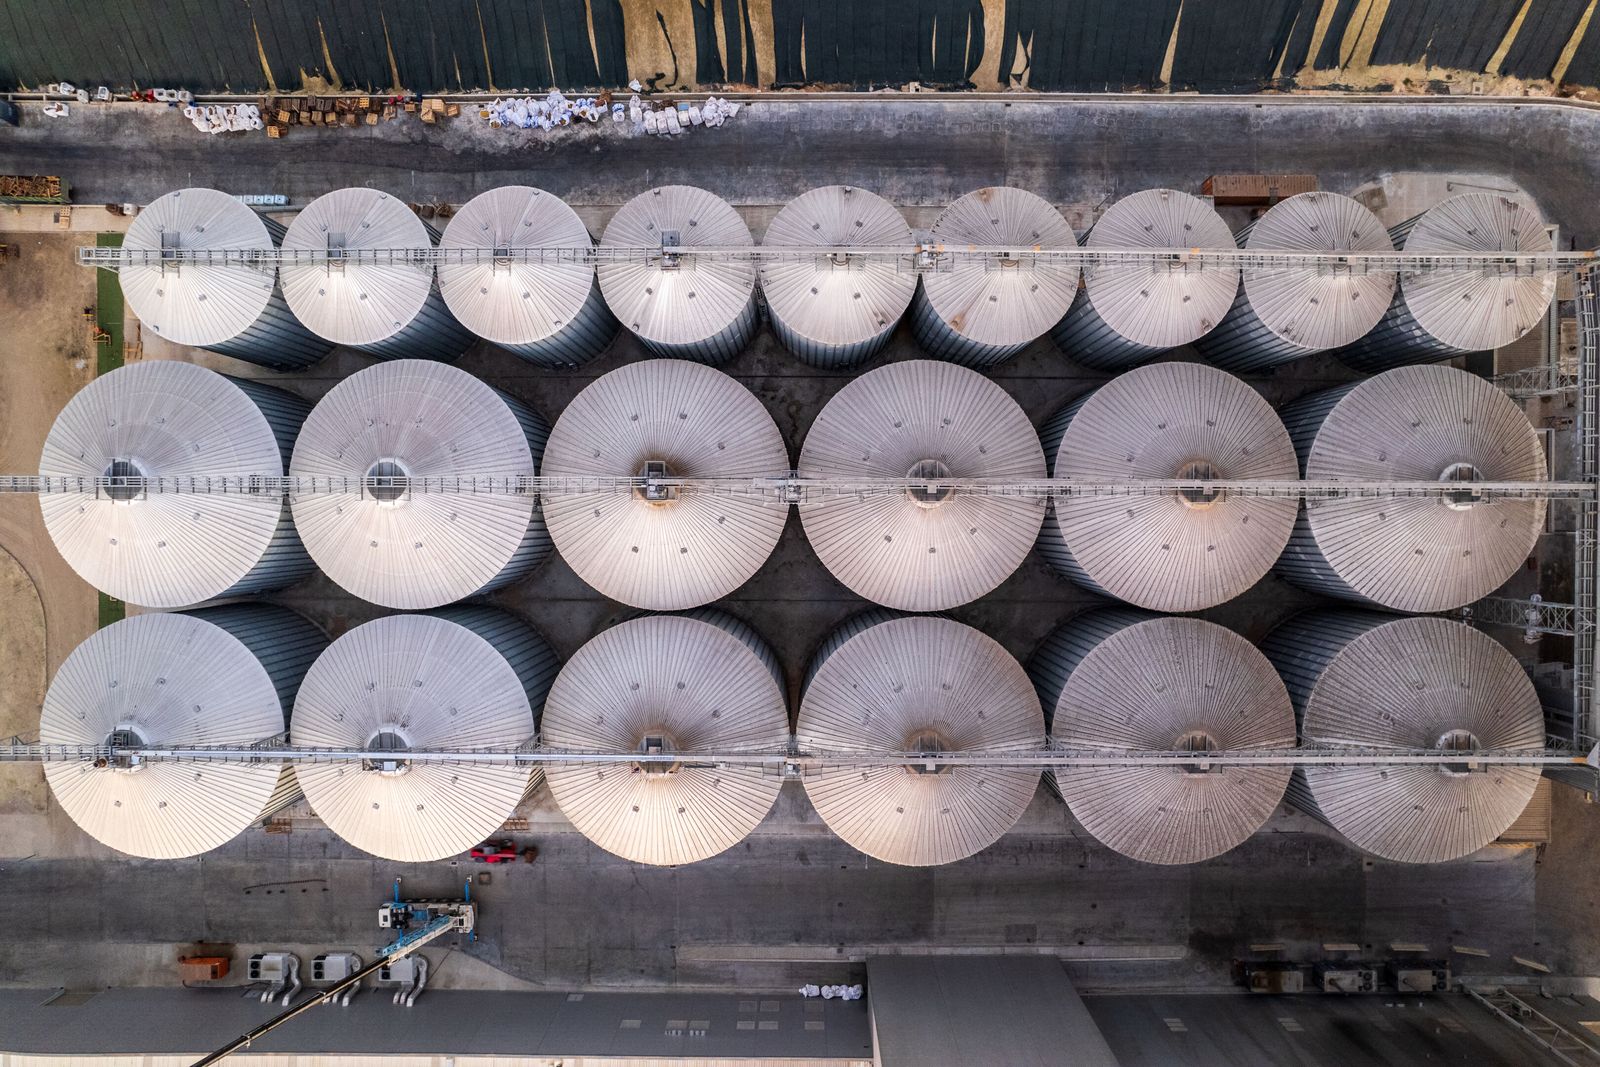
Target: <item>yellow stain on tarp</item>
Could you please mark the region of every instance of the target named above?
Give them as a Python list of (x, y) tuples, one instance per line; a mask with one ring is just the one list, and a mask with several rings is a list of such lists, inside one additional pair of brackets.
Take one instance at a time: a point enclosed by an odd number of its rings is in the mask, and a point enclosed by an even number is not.
[(1590, 0), (1585, 10), (1566, 45), (1563, 49), (1552, 72), (1552, 82), (1558, 86), (1562, 83), (1579, 46), (1586, 35), (1588, 27), (1596, 11), (1597, 0)]
[(326, 80), (336, 92), (342, 89), (342, 82), (333, 62), (329, 45), (320, 18), (318, 18), (317, 23), (321, 48), (326, 70)]
[(1496, 77), (1500, 75), (1502, 65), (1530, 10), (1533, 0), (1523, 0), (1521, 6), (1495, 51), (1485, 65), (1485, 72)]
[(380, 11), (380, 21), (383, 29), (386, 58), (390, 69), (391, 79), (391, 86), (389, 92), (393, 94), (400, 94), (405, 92), (398, 68), (397, 58), (394, 52), (386, 16)]
[[(487, 82), (487, 91), (492, 92), (497, 92), (494, 82), (491, 57), (487, 43), (487, 35), (482, 13), (481, 4), (475, 0), (475, 11), (480, 33), (480, 44), (482, 49), (484, 69)], [(458, 65), (458, 83), (459, 81), (459, 63)]]
[(1170, 90), (1180, 30), (1184, 7), (1183, 0), (1180, 0), (1179, 6), (1175, 15), (1171, 33), (1164, 56), (1158, 79), (1160, 85)]
[(266, 82), (267, 88), (270, 93), (276, 94), (278, 90), (275, 80), (263, 43), (256, 20), (252, 18), (251, 23), (257, 50), (258, 59)]
[(1322, 0), (1301, 72), (1314, 71), (1316, 58), (1320, 54), (1339, 4), (1339, 0)]
[(1370, 66), (1378, 35), (1386, 16), (1390, 0), (1358, 0), (1347, 26), (1340, 48), (1340, 69), (1363, 70)]

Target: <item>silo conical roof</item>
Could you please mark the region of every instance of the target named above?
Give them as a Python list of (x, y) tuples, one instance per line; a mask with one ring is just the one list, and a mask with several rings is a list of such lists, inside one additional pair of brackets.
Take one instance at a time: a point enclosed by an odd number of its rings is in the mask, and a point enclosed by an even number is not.
[[(297, 440), (290, 470), (294, 477), (356, 487), (343, 492), (305, 491), (292, 498), (292, 507), (302, 539), (322, 570), (348, 592), (371, 602), (402, 609), (431, 608), (522, 578), (549, 555), (550, 539), (532, 495), (504, 491), (471, 492), (464, 486), (473, 479), (511, 480), (533, 476), (549, 430), (542, 416), (458, 368), (426, 360), (395, 360), (370, 366), (341, 381), (316, 405)], [(365, 478), (438, 479), (422, 488), (362, 483)]]
[[(1545, 736), (1543, 711), (1532, 684), (1518, 661), (1493, 639), (1465, 624), (1437, 617), (1400, 618), (1373, 612), (1321, 611), (1296, 616), (1271, 633), (1262, 647), (1285, 679), (1295, 704), (1305, 745), (1474, 750), (1543, 748)], [(1288, 795), (1294, 805), (1323, 819), (1361, 849), (1389, 860), (1414, 863), (1447, 861), (1470, 854), (1492, 842), (1524, 811), (1541, 776), (1538, 767), (1497, 764), (1393, 765), (1388, 766), (1319, 764), (1297, 768)]]
[(1297, 742), (1294, 712), (1284, 685), (1265, 656), (1241, 636), (1212, 622), (1112, 607), (1077, 616), (1047, 637), (1028, 665), (1059, 746), (1110, 751), (1196, 751), (1196, 764), (1184, 766), (1076, 766), (1054, 770), (1056, 785), (1074, 815), (1095, 838), (1120, 853), (1145, 862), (1171, 864), (1198, 862), (1223, 854), (1243, 842), (1266, 822), (1282, 799), (1292, 768), (1288, 766), (1205, 765), (1204, 753), (1293, 748)]
[[(1495, 591), (1525, 562), (1543, 528), (1546, 500), (1536, 498), (1473, 502), (1470, 497), (1350, 497), (1309, 500), (1278, 569), (1289, 580), (1321, 592), (1402, 611), (1429, 612), (1461, 607)], [(1400, 367), (1355, 384), (1304, 396), (1282, 412), (1308, 479), (1356, 482), (1413, 481), (1545, 481), (1549, 475), (1540, 439), (1520, 407), (1492, 384), (1472, 374), (1441, 366)]]
[(473, 343), (470, 334), (453, 318), (436, 289), (433, 265), (401, 256), (383, 256), (387, 250), (416, 250), (432, 248), (436, 234), (405, 202), (373, 188), (346, 188), (323, 194), (304, 207), (289, 226), (282, 245), (284, 252), (378, 252), (376, 261), (339, 260), (295, 262), (291, 255), (279, 269), (284, 296), (297, 317), (315, 334), (337, 344), (356, 348), (378, 358), (411, 358), (454, 359)]
[[(1058, 345), (1077, 363), (1096, 368), (1125, 369), (1161, 352), (1195, 341), (1222, 321), (1239, 291), (1239, 268), (1195, 263), (1098, 263), (1084, 269), (1084, 285), (1069, 311), (1052, 333)], [(1088, 249), (1234, 249), (1232, 232), (1210, 204), (1199, 198), (1172, 189), (1148, 189), (1116, 201), (1094, 225), (1083, 241)]]
[[(1211, 607), (1241, 594), (1267, 573), (1279, 556), (1293, 529), (1299, 502), (1292, 497), (1251, 496), (1223, 491), (1219, 494), (1057, 496), (1039, 542), (1045, 556), (1067, 575), (1111, 596), (1157, 611), (1184, 612)], [(1131, 370), (1074, 402), (1044, 424), (1040, 432), (1056, 478), (1088, 482), (1128, 479), (1293, 480), (1297, 474), (1293, 446), (1274, 410), (1251, 386), (1227, 373), (1195, 363), (1165, 362)]]
[[(812, 668), (798, 718), (796, 740), (802, 752), (816, 754), (904, 752), (1037, 752), (1045, 745), (1044, 723), (1037, 697), (1025, 671), (997, 642), (971, 627), (937, 616), (892, 617), (880, 610), (847, 622), (824, 646)], [(946, 764), (935, 770), (863, 760), (861, 765), (829, 764), (808, 769), (804, 783), (813, 806), (831, 829), (853, 847), (877, 859), (913, 867), (957, 862), (993, 844), (1014, 825), (1034, 796), (1041, 776), (1037, 769)]]
[[(239, 483), (253, 477), (282, 478), (289, 449), (310, 405), (292, 394), (177, 361), (155, 360), (124, 366), (94, 379), (69, 401), (47, 434), (40, 460), (41, 475), (67, 478), (136, 477), (169, 479), (165, 491), (130, 487), (42, 494), (38, 503), (57, 550), (87, 582), (117, 598), (145, 607), (182, 607), (232, 593), (254, 592), (288, 585), (313, 570), (278, 491), (241, 492)], [(205, 479), (230, 479), (228, 492), (219, 484), (204, 490)], [(189, 479), (198, 479), (199, 491), (189, 491)]]
[[(1445, 359), (1464, 353), (1500, 348), (1530, 332), (1543, 320), (1556, 293), (1555, 272), (1504, 265), (1492, 268), (1415, 271), (1401, 275), (1400, 292), (1380, 326), (1360, 341), (1338, 353), (1341, 360), (1358, 369), (1373, 373), (1399, 365)], [(1552, 237), (1536, 211), (1521, 202), (1494, 193), (1478, 192), (1454, 196), (1389, 231), (1405, 252), (1418, 255), (1465, 253), (1550, 253), (1554, 251)]]
[[(92, 634), (66, 658), (50, 685), (41, 712), (40, 742), (49, 745), (100, 746), (115, 740), (120, 746), (243, 747), (270, 741), (282, 735), (299, 680), (326, 641), (313, 625), (288, 610), (262, 605), (234, 605), (188, 613), (149, 613), (120, 620)], [(282, 762), (153, 760), (133, 763), (46, 762), (44, 774), (58, 803), (84, 831), (115, 850), (146, 858), (171, 859), (197, 855), (227, 843), (263, 815), (280, 780)]]
[[(598, 278), (607, 303), (618, 320), (658, 356), (718, 364), (734, 357), (748, 342), (756, 329), (755, 266), (750, 259), (688, 255), (671, 262), (654, 253), (634, 258), (600, 261)], [(601, 248), (660, 248), (665, 243), (678, 247), (743, 247), (755, 245), (748, 227), (730, 204), (710, 192), (692, 186), (673, 185), (654, 188), (631, 199), (616, 212), (602, 235)]]
[(129, 264), (118, 271), (124, 297), (144, 328), (176, 344), (204, 348), (281, 370), (302, 369), (315, 363), (332, 347), (298, 323), (278, 291), (275, 266), (248, 262), (250, 254), (272, 252), (285, 229), (233, 197), (213, 189), (191, 188), (165, 194), (142, 209), (130, 225), (122, 245), (127, 251), (150, 254), (193, 252), (212, 255), (235, 253), (234, 262), (179, 261)]
[(526, 247), (572, 249), (572, 256), (547, 255), (540, 259), (491, 258), (442, 264), (437, 272), (442, 296), (457, 320), (474, 333), (534, 363), (551, 367), (577, 366), (607, 348), (618, 327), (599, 292), (595, 268), (579, 256), (593, 247), (592, 238), (574, 210), (554, 194), (526, 186), (505, 186), (485, 191), (466, 203), (447, 224), (439, 248), (513, 253)]
[[(684, 615), (653, 615), (622, 622), (593, 638), (570, 659), (551, 691), (541, 732), (546, 746), (561, 750), (602, 753), (659, 752), (782, 753), (789, 742), (787, 709), (775, 658), (748, 626), (719, 612), (702, 611)], [(743, 840), (767, 816), (783, 783), (774, 766), (682, 763), (551, 764), (546, 775), (561, 810), (583, 834), (607, 851), (639, 864), (676, 865), (710, 858)]]
[[(825, 367), (851, 367), (881, 350), (908, 307), (916, 286), (916, 275), (897, 260), (883, 256), (867, 257), (843, 252), (809, 258), (763, 258), (759, 271), (761, 286), (775, 331), (788, 349), (806, 362)], [(837, 248), (894, 247), (910, 250), (912, 233), (896, 207), (870, 191), (836, 184), (810, 190), (786, 204), (768, 225), (762, 247), (825, 246)]]
[[(1044, 456), (1026, 414), (1005, 391), (976, 372), (940, 361), (914, 360), (887, 365), (853, 379), (826, 404), (807, 433), (798, 466), (801, 478), (841, 480), (931, 478), (1039, 480), (1045, 473)], [(1019, 567), (1037, 537), (1046, 507), (1043, 498), (918, 489), (897, 492), (819, 493), (801, 501), (800, 512), (808, 540), (827, 569), (854, 592), (880, 604), (911, 611), (938, 610), (969, 602), (993, 590)]]
[[(545, 493), (543, 506), (550, 533), (561, 556), (584, 581), (611, 599), (650, 610), (673, 610), (701, 605), (725, 596), (754, 575), (776, 546), (787, 518), (787, 505), (764, 493), (685, 491), (670, 499), (650, 500), (639, 490), (602, 486), (583, 492), (580, 485)], [(559, 417), (544, 453), (543, 474), (556, 478), (637, 478), (653, 463), (662, 463), (671, 477), (749, 479), (783, 477), (789, 469), (787, 449), (776, 426), (758, 398), (736, 380), (707, 366), (680, 360), (646, 360), (622, 367), (597, 379), (576, 396)]]
[(935, 244), (958, 254), (968, 247), (998, 247), (1014, 252), (1002, 263), (963, 258), (949, 269), (924, 273), (913, 320), (918, 341), (930, 355), (975, 367), (990, 367), (1012, 357), (1057, 324), (1075, 298), (1080, 276), (1077, 264), (1029, 257), (1031, 250), (1075, 248), (1078, 241), (1063, 217), (1050, 203), (1032, 193), (1008, 187), (988, 187), (967, 194), (948, 206), (931, 228)]
[[(1378, 323), (1390, 305), (1397, 284), (1393, 270), (1323, 264), (1289, 266), (1270, 262), (1244, 268), (1242, 288), (1224, 322), (1195, 344), (1210, 362), (1234, 372), (1256, 371), (1358, 341)], [(1317, 191), (1296, 194), (1278, 203), (1236, 236), (1241, 246), (1252, 252), (1393, 252), (1393, 243), (1376, 215), (1360, 203), (1341, 194)]]
[[(558, 666), (553, 651), (519, 619), (486, 609), (469, 609), (490, 622), (511, 620), (515, 633), (483, 636), (481, 620), (450, 614), (464, 609), (447, 609), (442, 613), (392, 615), (358, 626), (335, 641), (310, 669), (297, 697), (291, 735), (297, 747), (396, 751), (394, 760), (363, 762), (300, 762), (295, 770), (311, 807), (332, 831), (364, 852), (399, 862), (429, 862), (463, 853), (496, 831), (510, 818), (527, 791), (532, 771), (528, 765), (407, 761), (407, 749), (517, 750), (534, 739), (536, 707)], [(502, 644), (519, 659), (508, 659)]]

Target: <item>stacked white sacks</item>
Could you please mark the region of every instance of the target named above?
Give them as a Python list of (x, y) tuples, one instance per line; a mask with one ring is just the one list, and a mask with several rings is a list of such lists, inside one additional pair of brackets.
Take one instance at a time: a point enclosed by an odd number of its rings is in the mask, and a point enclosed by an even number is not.
[(516, 128), (549, 130), (578, 121), (597, 122), (607, 113), (595, 97), (568, 98), (559, 91), (553, 90), (543, 98), (535, 97), (496, 99), (480, 110), (480, 115), (486, 119), (492, 128), (512, 127)]
[(225, 132), (243, 132), (263, 129), (264, 124), (257, 106), (248, 102), (234, 105), (186, 105), (182, 110), (184, 115), (199, 131), (214, 135)]

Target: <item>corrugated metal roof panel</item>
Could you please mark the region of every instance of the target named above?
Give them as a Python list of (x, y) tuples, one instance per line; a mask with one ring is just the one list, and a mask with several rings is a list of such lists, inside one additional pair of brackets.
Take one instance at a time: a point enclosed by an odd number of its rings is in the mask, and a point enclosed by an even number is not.
[[(661, 461), (671, 476), (717, 478), (782, 476), (789, 468), (787, 448), (773, 420), (758, 399), (738, 381), (712, 368), (682, 360), (646, 360), (619, 368), (591, 383), (562, 411), (544, 453), (543, 474), (553, 477), (639, 477), (649, 461)], [(565, 492), (547, 496), (543, 506), (550, 533), (563, 558), (584, 581), (605, 595), (636, 607), (662, 611), (694, 607), (721, 598), (748, 580), (776, 548), (788, 515), (788, 506), (768, 496), (687, 492), (671, 500), (649, 501), (642, 494), (605, 488), (592, 492)]]
[[(1317, 591), (1401, 611), (1426, 612), (1458, 608), (1493, 592), (1525, 562), (1543, 527), (1546, 502), (1540, 499), (1506, 499), (1488, 503), (1460, 499), (1351, 497), (1309, 501), (1277, 570), (1287, 579)], [(1307, 479), (1363, 482), (1449, 479), (1535, 481), (1548, 478), (1543, 448), (1525, 413), (1506, 395), (1482, 378), (1441, 365), (1397, 368), (1359, 383), (1302, 397), (1283, 410)]]
[[(367, 488), (357, 493), (307, 493), (291, 499), (298, 530), (323, 572), (354, 595), (392, 608), (413, 609), (437, 607), (522, 578), (548, 556), (551, 541), (532, 497), (502, 493), (418, 492)], [(460, 369), (427, 360), (396, 360), (370, 366), (339, 383), (316, 405), (298, 439), (290, 469), (294, 476), (359, 480), (382, 475), (417, 478), (510, 478), (533, 476), (549, 430), (541, 416)]]
[[(1401, 618), (1372, 612), (1332, 611), (1297, 615), (1271, 633), (1261, 646), (1289, 686), (1305, 744), (1440, 749), (1540, 748), (1545, 740), (1543, 709), (1522, 665), (1493, 639), (1463, 623), (1436, 617)], [(1506, 830), (1527, 806), (1540, 779), (1539, 768), (1502, 765), (1376, 766), (1314, 765), (1296, 769), (1288, 792), (1292, 804), (1326, 821), (1358, 847), (1388, 860), (1417, 863), (1454, 860), (1484, 847)]]
[[(249, 746), (283, 733), (289, 706), (310, 661), (327, 643), (313, 624), (282, 608), (243, 604), (189, 613), (149, 613), (116, 622), (94, 633), (67, 657), (50, 685), (41, 711), (40, 740), (44, 744), (102, 745), (121, 730), (140, 744)], [(226, 843), (263, 815), (280, 779), (281, 763), (210, 763), (199, 767), (174, 761), (153, 761), (131, 767), (55, 762), (43, 767), (56, 800), (83, 830), (111, 848), (141, 857), (167, 859), (197, 855)]]
[[(599, 282), (607, 302), (617, 319), (657, 355), (714, 364), (732, 358), (748, 343), (756, 328), (755, 295), (756, 267), (748, 260), (687, 256), (666, 270), (659, 255), (636, 260), (605, 262), (598, 269)], [(614, 214), (601, 239), (602, 247), (660, 247), (666, 239), (681, 246), (754, 246), (748, 226), (728, 203), (710, 192), (691, 186), (673, 185), (654, 188), (631, 199)]]
[[(41, 494), (38, 503), (56, 549), (88, 583), (122, 600), (148, 607), (183, 607), (223, 595), (283, 587), (313, 570), (280, 497), (273, 493), (120, 492)], [(40, 458), (41, 475), (94, 478), (116, 474), (154, 478), (282, 476), (286, 452), (310, 406), (292, 394), (177, 361), (154, 360), (125, 366), (96, 378), (76, 394), (53, 423)]]
[[(1294, 747), (1298, 736), (1290, 698), (1270, 662), (1244, 638), (1215, 623), (1118, 608), (1081, 614), (1047, 637), (1028, 665), (1058, 744), (1103, 750), (1153, 750), (1238, 751)], [(1290, 767), (1198, 767), (1188, 768), (1139, 766), (1067, 768), (1053, 772), (1059, 790), (1075, 817), (1103, 844), (1134, 859), (1161, 864), (1193, 863), (1218, 856), (1239, 845), (1266, 822), (1282, 798), (1291, 773)]]
[[(851, 381), (825, 405), (805, 437), (798, 469), (802, 478), (825, 479), (934, 477), (1039, 479), (1045, 475), (1044, 456), (1026, 414), (1005, 391), (976, 372), (939, 361), (913, 360), (878, 368)], [(1037, 537), (1046, 507), (1041, 499), (948, 492), (940, 499), (921, 490), (891, 495), (818, 495), (799, 504), (808, 541), (830, 572), (859, 595), (888, 606), (913, 611), (938, 610), (966, 603), (993, 590), (1019, 567)]]
[[(620, 623), (587, 642), (564, 667), (548, 698), (542, 732), (545, 744), (565, 750), (617, 753), (642, 751), (647, 742), (666, 751), (781, 751), (789, 741), (787, 708), (771, 655), (749, 627), (716, 611), (683, 615), (648, 616)], [(769, 812), (783, 782), (770, 768), (748, 765), (564, 764), (547, 769), (548, 782), (563, 812), (579, 830), (604, 849), (634, 862), (672, 866), (707, 859), (742, 841)]]
[[(1056, 499), (1039, 540), (1041, 551), (1064, 574), (1099, 591), (1153, 610), (1179, 612), (1201, 610), (1240, 595), (1268, 572), (1288, 541), (1299, 506), (1295, 499), (1223, 494), (1211, 500), (1181, 496), (1078, 496)], [(1040, 427), (1046, 453), (1053, 457), (1054, 477), (1089, 481), (1126, 478), (1294, 479), (1297, 474), (1293, 445), (1275, 411), (1253, 388), (1229, 374), (1197, 363), (1167, 362), (1131, 370), (1072, 403)]]
[[(290, 733), (295, 744), (309, 747), (515, 749), (532, 740), (535, 732), (533, 705), (557, 669), (557, 658), (531, 628), (504, 614), (477, 608), (478, 615), (515, 623), (520, 636), (511, 646), (517, 665), (466, 621), (425, 614), (393, 615), (356, 627), (334, 642), (309, 670), (296, 701)], [(312, 808), (331, 830), (363, 851), (398, 862), (428, 862), (460, 854), (492, 834), (511, 816), (525, 794), (531, 773), (528, 767), (481, 764), (406, 763), (401, 750), (393, 767), (338, 763), (302, 763), (295, 770)]]
[[(1102, 369), (1124, 369), (1171, 348), (1190, 343), (1213, 329), (1224, 318), (1238, 292), (1241, 277), (1236, 267), (1139, 264), (1095, 264), (1084, 270), (1084, 287), (1052, 334), (1057, 344), (1077, 363)], [(1235, 242), (1226, 224), (1207, 201), (1173, 189), (1154, 189), (1137, 192), (1114, 203), (1084, 237), (1087, 248), (1232, 249)]]
[[(827, 367), (851, 367), (881, 350), (908, 307), (916, 286), (916, 275), (885, 258), (818, 257), (807, 261), (766, 259), (760, 265), (760, 282), (775, 332), (790, 351), (810, 364)], [(785, 205), (770, 223), (762, 241), (764, 247), (825, 245), (837, 247), (910, 246), (913, 234), (896, 207), (874, 193), (848, 186), (828, 186), (808, 191)]]
[[(618, 327), (600, 294), (594, 268), (584, 263), (554, 260), (508, 260), (503, 263), (487, 262), (442, 264), (437, 272), (444, 300), (456, 318), (474, 333), (536, 364), (546, 366), (576, 366), (598, 355), (608, 346)], [(508, 186), (489, 190), (468, 201), (447, 224), (439, 247), (453, 249), (513, 250), (527, 247), (592, 248), (592, 238), (575, 212), (557, 196), (528, 186)]]
[[(854, 633), (815, 663), (799, 713), (796, 737), (801, 749), (822, 753), (905, 751), (1036, 751), (1044, 744), (1044, 720), (1028, 674), (1000, 645), (977, 630), (941, 617), (921, 616), (886, 619), (869, 614)], [(830, 828), (852, 846), (877, 859), (916, 867), (949, 863), (983, 850), (1009, 830), (1033, 798), (1039, 783), (1038, 770), (949, 765), (932, 774), (911, 766), (831, 765), (809, 770), (804, 782), (813, 805)]]

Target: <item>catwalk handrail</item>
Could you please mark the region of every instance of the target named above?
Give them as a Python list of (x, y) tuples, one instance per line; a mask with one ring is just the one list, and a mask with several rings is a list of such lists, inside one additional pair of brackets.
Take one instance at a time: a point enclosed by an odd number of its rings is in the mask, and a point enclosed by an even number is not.
[(1488, 252), (1323, 251), (1228, 248), (1114, 248), (965, 245), (917, 242), (906, 245), (852, 245), (778, 246), (774, 245), (441, 247), (257, 249), (82, 247), (77, 250), (78, 264), (116, 271), (126, 267), (179, 268), (186, 265), (270, 270), (282, 266), (412, 265), (421, 268), (468, 264), (567, 263), (591, 267), (609, 263), (674, 263), (693, 258), (746, 262), (828, 260), (836, 266), (892, 260), (899, 268), (918, 273), (947, 271), (957, 266), (976, 265), (1010, 268), (1047, 263), (1053, 265), (1150, 267), (1179, 271), (1193, 269), (1324, 269), (1339, 272), (1423, 272), (1536, 273), (1574, 269), (1594, 264), (1599, 250), (1535, 252)]
[(256, 762), (319, 763), (397, 762), (458, 765), (663, 764), (747, 765), (805, 769), (832, 766), (970, 766), (1016, 768), (1163, 766), (1188, 767), (1343, 765), (1423, 765), (1600, 766), (1600, 755), (1559, 748), (1514, 748), (1465, 751), (1455, 750), (1312, 745), (1301, 747), (1224, 751), (1095, 749), (1047, 744), (1036, 751), (814, 751), (792, 744), (781, 750), (717, 750), (653, 753), (559, 749), (532, 745), (476, 749), (386, 749), (306, 747), (277, 743), (238, 746), (82, 745), (15, 743), (0, 746), (0, 762), (135, 764), (162, 761), (220, 763)]
[(380, 488), (415, 494), (561, 496), (597, 493), (667, 492), (767, 496), (786, 503), (825, 497), (895, 495), (916, 491), (1033, 498), (1173, 495), (1179, 493), (1227, 494), (1252, 497), (1335, 498), (1447, 498), (1454, 502), (1491, 502), (1498, 499), (1596, 499), (1597, 485), (1587, 481), (1354, 481), (1322, 479), (1122, 479), (1116, 480), (931, 478), (803, 478), (791, 472), (764, 477), (700, 478), (669, 476), (539, 476), (349, 477), (278, 475), (106, 476), (0, 475), (0, 494), (97, 496), (118, 489), (117, 500), (130, 503), (150, 494), (206, 494), (260, 496), (360, 495)]

